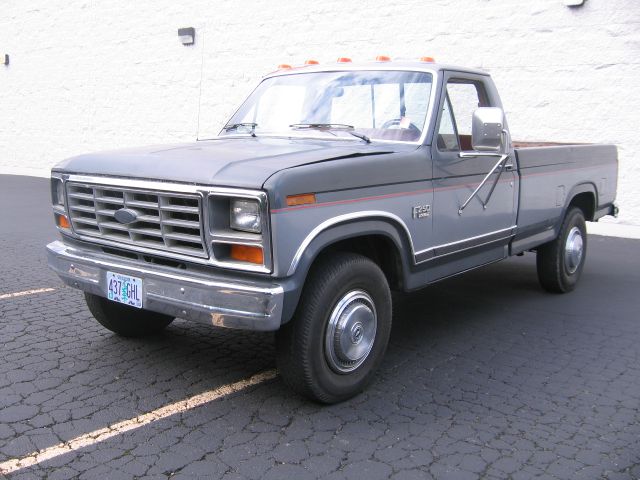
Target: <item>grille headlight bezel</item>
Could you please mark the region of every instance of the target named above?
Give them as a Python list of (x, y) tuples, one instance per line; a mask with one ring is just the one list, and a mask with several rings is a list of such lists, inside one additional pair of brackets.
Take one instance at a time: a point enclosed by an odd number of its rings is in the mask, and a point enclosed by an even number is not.
[[(228, 188), (220, 187), (209, 194), (208, 209), (208, 232), (210, 236), (210, 244), (212, 256), (218, 266), (261, 273), (270, 273), (272, 269), (272, 260), (268, 198), (265, 191)], [(233, 245), (262, 248), (263, 254), (263, 264), (258, 264), (241, 261), (232, 257), (231, 250)], [(234, 217), (234, 209), (238, 210), (237, 215), (246, 214), (249, 218), (242, 222)]]
[[(59, 231), (76, 239), (108, 247), (114, 247), (144, 256), (146, 254), (197, 264), (214, 266), (227, 269), (254, 273), (271, 274), (273, 267), (270, 226), (269, 203), (266, 191), (238, 188), (205, 186), (134, 179), (84, 175), (52, 172), (52, 178), (62, 180), (65, 199), (67, 201), (69, 184), (84, 184), (99, 188), (123, 189), (150, 192), (155, 192), (159, 195), (189, 196), (196, 195), (200, 197), (200, 219), (203, 238), (207, 252), (207, 257), (194, 256), (158, 248), (150, 248), (134, 244), (119, 242), (98, 236), (88, 236), (71, 229), (63, 231), (58, 227)], [(260, 215), (260, 233), (230, 229), (230, 202), (235, 199), (251, 200), (258, 203)], [(263, 265), (233, 260), (229, 252), (233, 244), (261, 247), (263, 251)], [(53, 205), (54, 212), (66, 215), (70, 202), (65, 201), (65, 206)], [(53, 191), (52, 187), (51, 194), (53, 199)]]
[(51, 178), (51, 191), (52, 203), (54, 207), (60, 207), (65, 208), (64, 185), (62, 178), (53, 176)]

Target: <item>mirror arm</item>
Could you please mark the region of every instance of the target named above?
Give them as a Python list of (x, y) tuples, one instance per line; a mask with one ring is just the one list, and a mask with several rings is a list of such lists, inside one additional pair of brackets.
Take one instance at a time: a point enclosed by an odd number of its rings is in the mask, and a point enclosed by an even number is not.
[(496, 152), (494, 152), (472, 151), (462, 151), (458, 153), (458, 157), (461, 158), (466, 158), (487, 157), (498, 157), (504, 154)]
[(460, 152), (459, 156), (462, 158), (466, 158), (484, 156), (501, 156), (498, 161), (487, 174), (469, 197), (458, 210), (458, 214), (462, 215), (463, 210), (467, 207), (471, 200), (477, 195), (479, 191), (486, 183), (494, 172), (500, 167), (500, 171), (493, 185), (485, 202), (480, 202), (483, 204), (483, 208), (486, 209), (487, 205), (504, 169), (505, 164), (510, 155), (507, 153), (503, 154), (487, 152)]
[(501, 157), (500, 168), (496, 177), (495, 181), (494, 181), (485, 201), (483, 203), (483, 209), (486, 209), (488, 204), (497, 185), (500, 179), (505, 167), (506, 161), (510, 155), (505, 154), (503, 160)]
[(504, 136), (504, 154), (505, 158), (500, 167), (499, 173), (498, 174), (483, 205), (483, 209), (486, 209), (488, 204), (504, 170), (506, 165), (506, 161), (509, 156), (509, 151), (511, 142), (509, 133), (505, 128), (502, 132)]
[(463, 210), (467, 207), (471, 200), (477, 195), (479, 191), (486, 183), (492, 174), (499, 168), (499, 171), (493, 183), (485, 201), (481, 201), (484, 210), (486, 209), (489, 202), (505, 168), (506, 162), (510, 155), (510, 147), (511, 141), (509, 132), (505, 129), (502, 130), (503, 140), (503, 153), (491, 152), (478, 152), (474, 151), (468, 152), (459, 152), (459, 158), (490, 157), (500, 156), (499, 160), (484, 178), (469, 197), (458, 210), (458, 214), (462, 215)]

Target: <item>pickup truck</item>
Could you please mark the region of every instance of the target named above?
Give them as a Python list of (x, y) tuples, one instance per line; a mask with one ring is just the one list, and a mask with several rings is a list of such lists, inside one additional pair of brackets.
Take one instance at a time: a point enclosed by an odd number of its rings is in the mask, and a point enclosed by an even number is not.
[(123, 336), (141, 336), (158, 332), (178, 317), (221, 327), (275, 332), (276, 360), (281, 377), (294, 391), (322, 403), (340, 402), (363, 390), (384, 358), (392, 322), (392, 292), (414, 291), (432, 283), (528, 251), (536, 252), (540, 286), (553, 293), (574, 290), (584, 267), (587, 243), (585, 222), (616, 214), (617, 150), (613, 145), (599, 145), (513, 142), (494, 82), (484, 71), (439, 64), (426, 57), (418, 61), (390, 61), (383, 57), (371, 62), (355, 63), (346, 58), (324, 66), (313, 62), (294, 68), (285, 65), (264, 77), (215, 138), (179, 145), (150, 147), (82, 155), (65, 160), (52, 169), (51, 189), (54, 218), (62, 239), (47, 245), (48, 263), (67, 285), (83, 290), (89, 310), (104, 327)]

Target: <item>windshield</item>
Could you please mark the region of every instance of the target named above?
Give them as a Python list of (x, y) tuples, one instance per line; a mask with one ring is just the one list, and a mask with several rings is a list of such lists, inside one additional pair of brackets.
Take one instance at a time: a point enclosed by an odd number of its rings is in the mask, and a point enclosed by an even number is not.
[(416, 142), (420, 139), (425, 122), (432, 85), (432, 77), (430, 73), (403, 71), (351, 71), (347, 72), (329, 72), (303, 73), (271, 77), (263, 81), (247, 99), (223, 129), (220, 135), (243, 134), (259, 135), (263, 134), (290, 135), (295, 131), (315, 136), (319, 133), (329, 138), (362, 139)]

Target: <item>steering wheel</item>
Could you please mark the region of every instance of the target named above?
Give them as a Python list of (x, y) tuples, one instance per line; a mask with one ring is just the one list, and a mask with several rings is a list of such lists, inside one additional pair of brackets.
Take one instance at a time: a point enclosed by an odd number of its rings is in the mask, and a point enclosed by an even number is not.
[[(381, 127), (383, 129), (402, 129), (402, 127), (400, 126), (403, 119), (401, 118), (394, 118), (383, 123)], [(419, 136), (421, 135), (421, 131), (413, 122), (409, 122), (407, 130), (411, 131)]]

